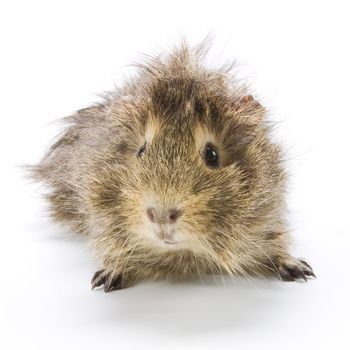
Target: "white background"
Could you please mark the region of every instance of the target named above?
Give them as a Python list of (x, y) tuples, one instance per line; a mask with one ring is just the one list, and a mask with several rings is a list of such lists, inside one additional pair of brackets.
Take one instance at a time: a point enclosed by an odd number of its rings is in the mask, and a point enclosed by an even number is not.
[[(1, 161), (0, 326), (0, 349), (9, 349), (264, 349), (349, 349), (350, 314), (349, 259), (349, 130), (350, 123), (349, 75), (349, 11), (345, 1), (173, 1), (126, 1), (2, 1), (0, 7), (0, 143)], [(293, 231), (295, 255), (308, 258), (319, 278), (305, 283), (235, 279), (208, 281), (204, 286), (196, 282), (179, 284), (159, 283), (142, 283), (132, 288), (107, 294), (89, 289), (90, 278), (98, 266), (86, 243), (52, 224), (47, 217), (38, 186), (28, 185), (17, 165), (37, 162), (58, 128), (48, 123), (98, 100), (97, 94), (117, 86), (132, 69), (126, 65), (140, 58), (140, 53), (154, 53), (171, 48), (181, 37), (187, 37), (192, 44), (199, 41), (209, 33), (215, 34), (211, 58), (214, 63), (235, 59), (240, 62), (240, 74), (250, 81), (255, 93), (271, 110), (271, 118), (280, 122), (278, 134), (289, 153), (288, 167), (292, 175), (290, 185), (290, 220)]]

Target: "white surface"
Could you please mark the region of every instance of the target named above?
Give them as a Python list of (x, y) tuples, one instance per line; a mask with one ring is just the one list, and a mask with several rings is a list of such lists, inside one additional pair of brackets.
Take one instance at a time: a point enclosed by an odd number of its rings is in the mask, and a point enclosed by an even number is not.
[[(0, 349), (7, 349), (212, 349), (350, 349), (349, 292), (349, 168), (349, 31), (349, 12), (345, 2), (220, 1), (178, 2), (152, 1), (94, 1), (26, 2), (13, 1), (0, 4), (0, 40), (1, 185), (0, 306)], [(15, 164), (36, 162), (57, 129), (47, 124), (95, 101), (95, 93), (110, 89), (131, 69), (124, 66), (139, 57), (138, 52), (157, 52), (157, 48), (170, 47), (182, 34), (195, 43), (210, 31), (216, 35), (212, 58), (236, 58), (242, 63), (242, 74), (248, 76), (259, 97), (270, 107), (274, 119), (282, 121), (279, 134), (289, 150), (291, 174), (290, 218), (294, 233), (296, 255), (306, 257), (313, 267), (319, 279), (303, 283), (236, 279), (223, 284), (221, 280), (178, 284), (158, 283), (143, 283), (132, 288), (108, 294), (89, 291), (89, 280), (98, 266), (83, 241), (68, 236), (47, 220), (36, 186), (27, 186)]]

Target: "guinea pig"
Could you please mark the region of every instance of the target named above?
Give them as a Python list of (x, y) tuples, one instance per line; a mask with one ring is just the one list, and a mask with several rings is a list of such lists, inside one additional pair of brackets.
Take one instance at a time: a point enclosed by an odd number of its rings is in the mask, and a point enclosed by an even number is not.
[(136, 65), (138, 74), (99, 103), (78, 111), (72, 116), (65, 118), (66, 128), (39, 163), (32, 167), (32, 175), (36, 180), (45, 182), (49, 190), (47, 194), (53, 220), (68, 223), (74, 231), (87, 237), (100, 260), (101, 267), (91, 279), (92, 288), (103, 286), (105, 292), (128, 287), (141, 280), (178, 279), (213, 274), (275, 276), (285, 281), (304, 280), (315, 276), (308, 262), (292, 257), (289, 252), (289, 230), (286, 223), (286, 174), (281, 147), (271, 140), (271, 124), (267, 119), (265, 108), (236, 80), (232, 69), (207, 67), (203, 62), (204, 53), (183, 43), (167, 55), (150, 58), (144, 63)]

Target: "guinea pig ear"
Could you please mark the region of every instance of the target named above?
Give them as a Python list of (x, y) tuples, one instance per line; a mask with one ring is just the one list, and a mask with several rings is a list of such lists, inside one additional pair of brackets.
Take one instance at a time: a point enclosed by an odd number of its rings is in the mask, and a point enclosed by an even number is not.
[(246, 95), (239, 98), (237, 102), (235, 103), (237, 112), (238, 112), (240, 117), (245, 124), (253, 126), (260, 124), (263, 120), (266, 112), (262, 105), (253, 98), (252, 95)]

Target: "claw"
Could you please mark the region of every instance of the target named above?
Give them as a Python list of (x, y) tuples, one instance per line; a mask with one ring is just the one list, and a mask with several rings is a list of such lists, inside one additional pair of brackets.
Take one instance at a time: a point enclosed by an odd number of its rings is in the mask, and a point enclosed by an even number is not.
[(104, 288), (104, 292), (107, 293), (113, 290), (123, 289), (123, 283), (122, 278), (121, 276), (117, 276), (117, 277), (113, 279), (108, 279), (110, 280), (106, 283), (104, 283), (105, 287)]
[(92, 290), (96, 288), (97, 287), (102, 286), (100, 285), (104, 284), (105, 278), (103, 275), (104, 270), (100, 270), (96, 272), (95, 273), (91, 280), (91, 288)]
[(304, 272), (306, 276), (312, 276), (313, 278), (317, 278), (313, 271), (311, 270), (312, 271), (307, 270)]
[(124, 286), (122, 278), (120, 275), (114, 276), (112, 276), (104, 270), (103, 270), (96, 271), (91, 280), (91, 289), (93, 290), (98, 287), (104, 285), (104, 291), (105, 293), (110, 292), (110, 291), (124, 288)]
[(282, 280), (287, 281), (294, 281), (298, 279), (302, 279), (306, 282), (309, 277), (313, 277), (316, 278), (311, 266), (305, 261), (303, 260), (293, 259), (292, 261), (288, 260), (289, 261), (281, 261), (279, 269)]

